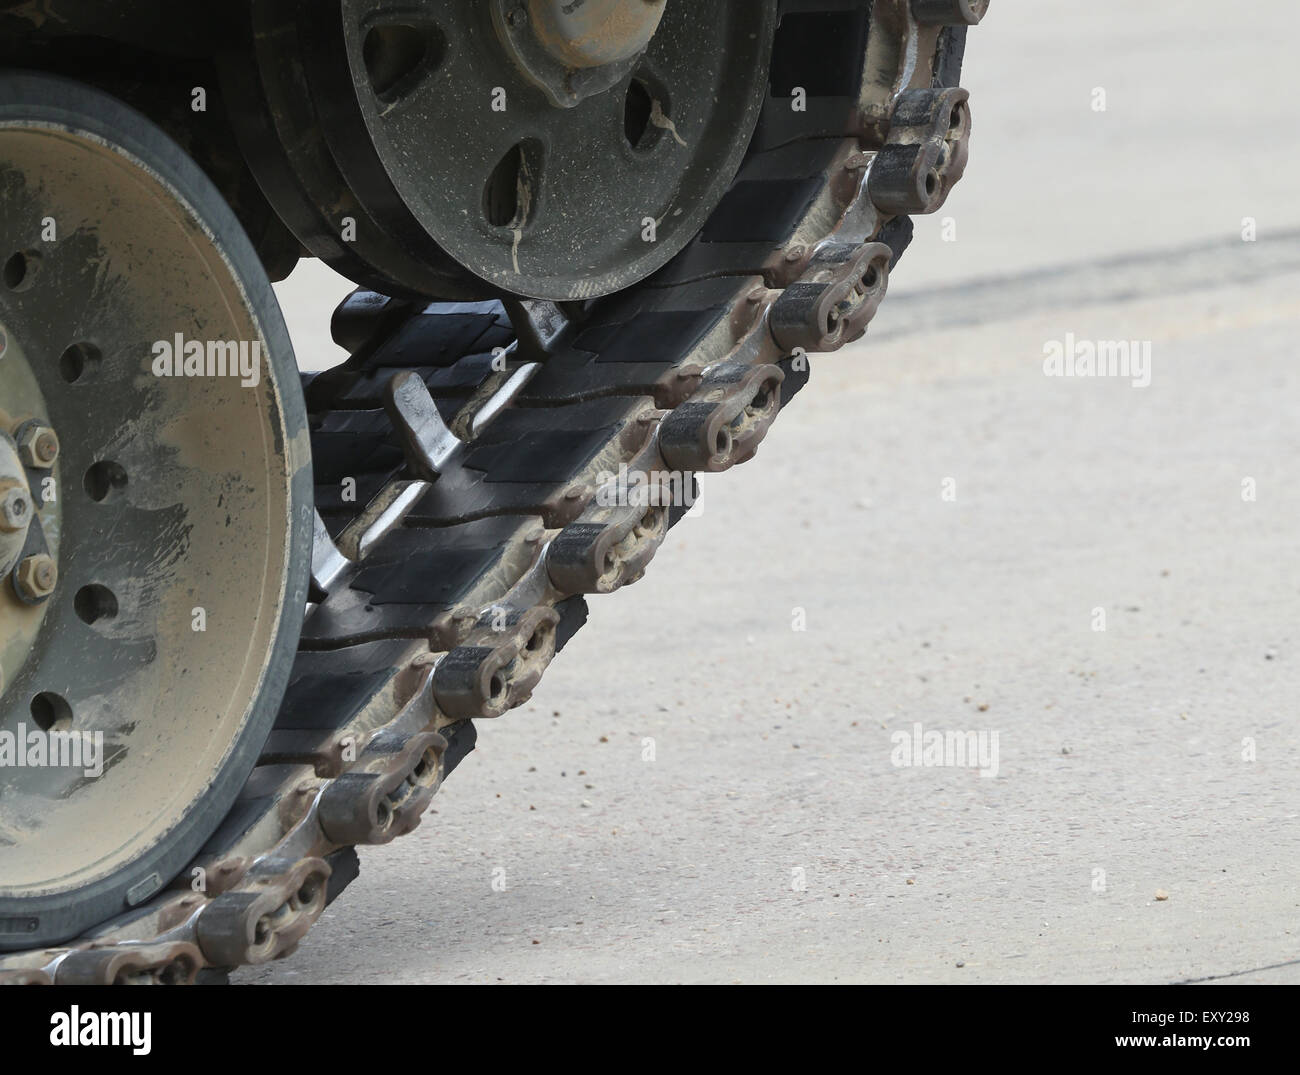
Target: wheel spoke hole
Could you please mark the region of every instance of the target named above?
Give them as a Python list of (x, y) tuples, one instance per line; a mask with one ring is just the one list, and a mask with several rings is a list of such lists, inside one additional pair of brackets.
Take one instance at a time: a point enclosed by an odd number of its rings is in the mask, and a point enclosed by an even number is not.
[(437, 26), (430, 24), (413, 25), (397, 23), (374, 26), (367, 32), (363, 45), (363, 59), (373, 92), (384, 102), (394, 101), (408, 93), (416, 83), (441, 66), (446, 50), (446, 39)]
[(40, 266), (40, 253), (29, 250), (15, 252), (6, 260), (0, 273), (5, 286), (11, 291), (20, 292), (27, 290), (34, 282)]
[(494, 227), (520, 228), (527, 222), (534, 198), (540, 148), (530, 141), (524, 141), (511, 148), (493, 170), (484, 189), (483, 212), (488, 223)]
[(624, 132), (628, 143), (634, 149), (645, 148), (650, 140), (650, 136), (655, 129), (652, 125), (652, 118), (654, 107), (654, 100), (648, 87), (639, 79), (634, 78), (630, 82), (625, 100), (624, 117)]
[(102, 502), (115, 493), (120, 492), (127, 484), (127, 473), (120, 465), (112, 461), (104, 460), (94, 464), (86, 471), (83, 482), (87, 495), (96, 502)]
[(73, 717), (70, 705), (62, 696), (52, 692), (43, 692), (33, 697), (30, 704), (30, 710), (33, 720), (42, 731), (70, 731)]
[(97, 584), (90, 584), (79, 589), (74, 598), (74, 609), (79, 618), (89, 626), (101, 621), (114, 619), (118, 613), (118, 604), (115, 594), (107, 587)]
[(68, 347), (61, 356), (59, 362), (59, 371), (63, 379), (70, 384), (91, 380), (97, 372), (102, 356), (97, 347), (87, 342), (78, 342)]

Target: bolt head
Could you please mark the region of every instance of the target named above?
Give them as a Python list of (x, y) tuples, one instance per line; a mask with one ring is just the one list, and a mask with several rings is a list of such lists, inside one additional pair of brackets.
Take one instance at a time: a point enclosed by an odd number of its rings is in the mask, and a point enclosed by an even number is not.
[(26, 490), (18, 487), (13, 487), (4, 492), (0, 499), (0, 530), (11, 533), (23, 530), (29, 523), (32, 513), (32, 506), (30, 498)]
[(53, 431), (46, 429), (37, 436), (34, 445), (34, 453), (37, 459), (43, 463), (50, 464), (56, 459), (59, 451), (59, 443), (56, 435)]
[(17, 443), (19, 453), (24, 465), (39, 468), (49, 468), (53, 463), (59, 454), (59, 441), (53, 429), (39, 424), (32, 424), (25, 429)]
[(53, 591), (57, 583), (58, 572), (56, 562), (46, 554), (36, 554), (25, 558), (19, 565), (15, 578), (15, 584), (21, 595), (30, 600), (36, 600), (49, 596)]

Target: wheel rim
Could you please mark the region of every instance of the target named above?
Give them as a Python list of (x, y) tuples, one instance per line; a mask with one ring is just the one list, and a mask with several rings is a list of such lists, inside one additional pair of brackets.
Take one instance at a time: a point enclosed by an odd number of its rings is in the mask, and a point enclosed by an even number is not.
[[(0, 78), (0, 263), (21, 255), (29, 272), (6, 272), (0, 282), (0, 329), (5, 335), (0, 410), (6, 429), (34, 419), (58, 432), (58, 456), (48, 468), (26, 468), (42, 532), (59, 571), (49, 595), (20, 594), (11, 569), (0, 592), (0, 637), (5, 640), (0, 730), (16, 736), (41, 731), (68, 729), (88, 748), (101, 736), (103, 773), (88, 776), (85, 765), (0, 767), (0, 910), (32, 910), (33, 932), (81, 927), (74, 898), (52, 911), (59, 895), (112, 890), (129, 906), (167, 882), (220, 820), (256, 756), (283, 686), (276, 668), (291, 658), (300, 619), (292, 610), (304, 591), (309, 513), (301, 503), (309, 482), (300, 399), (284, 330), (254, 258), (219, 197), (161, 133), (112, 99), (52, 79)], [(163, 376), (161, 343), (174, 343), (184, 341), (243, 346), (241, 375)], [(64, 101), (23, 115), (22, 99)], [(117, 129), (133, 133), (128, 147), (107, 137)], [(35, 491), (48, 484), (55, 499), (44, 501)]]

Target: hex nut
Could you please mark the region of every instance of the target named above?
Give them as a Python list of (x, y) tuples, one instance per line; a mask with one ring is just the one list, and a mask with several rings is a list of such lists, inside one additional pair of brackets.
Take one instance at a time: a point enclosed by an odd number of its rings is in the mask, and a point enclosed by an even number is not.
[(38, 423), (33, 423), (23, 430), (20, 438), (17, 443), (19, 453), (24, 465), (41, 468), (49, 468), (57, 458), (59, 451), (59, 441), (53, 429)]
[(19, 565), (15, 577), (15, 586), (23, 597), (29, 600), (36, 600), (49, 596), (57, 585), (58, 573), (57, 566), (54, 560), (46, 554), (36, 554), (25, 558)]
[(17, 484), (0, 493), (0, 531), (11, 533), (22, 531), (28, 526), (32, 512), (32, 505), (30, 497), (26, 489)]

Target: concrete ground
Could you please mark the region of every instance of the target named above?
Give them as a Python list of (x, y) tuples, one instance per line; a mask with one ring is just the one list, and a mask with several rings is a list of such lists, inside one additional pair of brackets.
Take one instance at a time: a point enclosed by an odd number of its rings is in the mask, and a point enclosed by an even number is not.
[[(480, 745), (448, 782), (414, 835), (362, 854), (362, 873), (289, 961), (237, 974), (239, 982), (1172, 982), (1300, 982), (1300, 480), (1300, 240), (1285, 35), (1260, 33), (1292, 10), (1281, 0), (1259, 0), (1238, 17), (1211, 0), (1140, 6), (1123, 1), (997, 0), (967, 53), (976, 127), (971, 170), (946, 208), (958, 241), (944, 242), (939, 218), (925, 220), (867, 343), (814, 361), (812, 380), (748, 466), (705, 481), (702, 504), (673, 533), (641, 584), (592, 604), (591, 621), (553, 666), (530, 705), (480, 729)], [(1150, 341), (1150, 380), (1045, 377), (1044, 347), (1064, 339)], [(919, 722), (922, 732), (974, 733), (997, 758), (994, 778), (965, 766), (897, 765)], [(313, 338), (333, 285), (308, 268), (283, 288), (301, 353), (327, 354)], [(1258, 242), (1241, 241), (1245, 217), (1256, 221)]]

